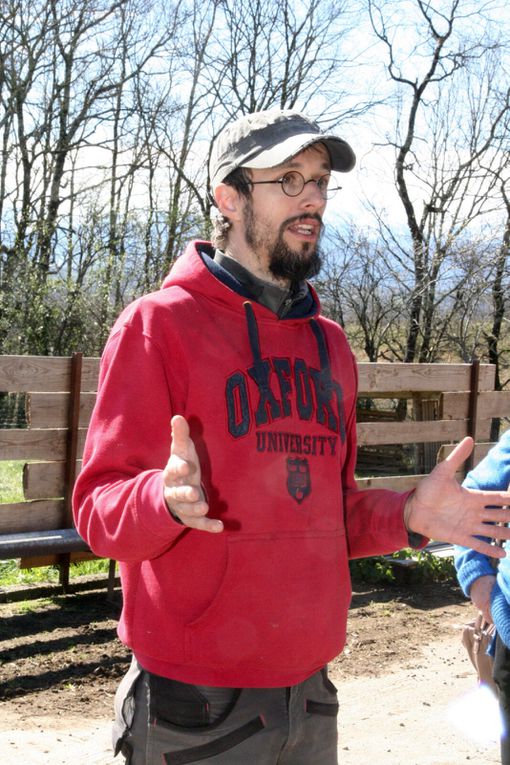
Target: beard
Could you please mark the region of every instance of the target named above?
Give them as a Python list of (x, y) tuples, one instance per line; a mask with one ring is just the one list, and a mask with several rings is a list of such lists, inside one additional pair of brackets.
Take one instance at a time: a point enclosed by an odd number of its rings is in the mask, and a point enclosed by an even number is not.
[(319, 273), (322, 263), (318, 242), (313, 244), (304, 242), (299, 249), (294, 249), (288, 246), (284, 239), (285, 229), (291, 224), (303, 219), (315, 219), (321, 224), (321, 236), (322, 234), (322, 220), (317, 214), (309, 214), (288, 219), (281, 224), (277, 236), (272, 238), (268, 228), (255, 218), (252, 205), (246, 204), (244, 212), (245, 240), (256, 255), (266, 250), (268, 257), (268, 269), (272, 276), (279, 280), (286, 280), (291, 283), (295, 283), (314, 277)]

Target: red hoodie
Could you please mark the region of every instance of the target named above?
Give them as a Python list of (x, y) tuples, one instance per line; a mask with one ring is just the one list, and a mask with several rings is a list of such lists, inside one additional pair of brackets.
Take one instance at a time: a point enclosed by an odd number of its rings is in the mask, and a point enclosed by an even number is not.
[[(74, 496), (76, 527), (98, 555), (119, 560), (124, 598), (119, 635), (147, 670), (184, 682), (233, 687), (271, 687), (297, 684), (333, 659), (343, 649), (351, 590), (347, 558), (386, 553), (409, 544), (401, 513), (406, 495), (380, 490), (358, 491), (354, 479), (355, 453), (356, 364), (342, 329), (319, 315), (303, 318), (281, 320), (265, 306), (247, 300), (214, 276), (204, 263), (208, 244), (193, 242), (175, 264), (161, 289), (132, 303), (117, 320), (103, 354), (98, 395)], [(170, 453), (170, 419), (176, 413), (188, 418), (198, 453), (212, 517), (223, 520), (224, 532), (212, 534), (183, 527), (172, 518), (163, 499), (162, 472)]]

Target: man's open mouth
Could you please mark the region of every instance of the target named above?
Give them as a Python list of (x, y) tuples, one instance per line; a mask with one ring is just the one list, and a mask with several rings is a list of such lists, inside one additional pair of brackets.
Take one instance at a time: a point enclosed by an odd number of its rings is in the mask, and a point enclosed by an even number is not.
[(320, 230), (320, 222), (313, 220), (309, 220), (305, 221), (297, 221), (290, 223), (286, 228), (293, 233), (302, 236), (308, 237), (313, 236), (317, 236)]

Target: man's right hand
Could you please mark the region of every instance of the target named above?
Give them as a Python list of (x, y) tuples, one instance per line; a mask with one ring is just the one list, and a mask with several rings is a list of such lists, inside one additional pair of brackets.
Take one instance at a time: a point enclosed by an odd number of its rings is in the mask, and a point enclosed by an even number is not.
[(223, 531), (223, 524), (220, 520), (207, 518), (207, 514), (209, 510), (201, 484), (201, 473), (199, 461), (186, 419), (179, 415), (172, 417), (172, 440), (170, 458), (163, 472), (164, 488), (164, 497), (171, 514), (187, 527), (214, 533)]

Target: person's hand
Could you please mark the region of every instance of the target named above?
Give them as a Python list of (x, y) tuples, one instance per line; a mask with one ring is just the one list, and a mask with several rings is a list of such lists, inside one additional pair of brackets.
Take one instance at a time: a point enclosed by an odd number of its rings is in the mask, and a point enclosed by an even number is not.
[(179, 415), (172, 417), (172, 440), (170, 458), (163, 472), (164, 488), (164, 497), (171, 514), (183, 524), (191, 528), (214, 533), (221, 532), (223, 528), (223, 524), (220, 520), (207, 518), (207, 514), (209, 510), (201, 484), (201, 473), (199, 461), (186, 419)]
[(462, 487), (454, 477), (473, 449), (473, 438), (464, 438), (445, 460), (439, 463), (429, 475), (421, 481), (416, 490), (407, 500), (404, 510), (404, 521), (408, 530), (438, 541), (447, 542), (471, 548), (485, 555), (501, 558), (505, 557), (505, 551), (499, 547), (491, 545), (478, 537), (497, 537), (501, 539), (510, 539), (510, 529), (505, 527), (493, 528), (490, 523), (510, 523), (510, 509), (501, 506), (510, 505), (510, 494), (507, 490), (500, 492), (473, 490)]
[(472, 583), (469, 594), (474, 605), (482, 614), (485, 621), (491, 625), (493, 621), (490, 608), (491, 596), (496, 580), (496, 575), (485, 575), (478, 578)]

